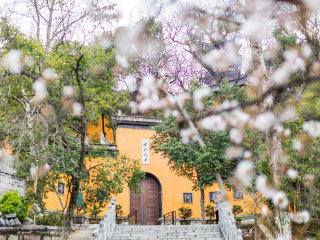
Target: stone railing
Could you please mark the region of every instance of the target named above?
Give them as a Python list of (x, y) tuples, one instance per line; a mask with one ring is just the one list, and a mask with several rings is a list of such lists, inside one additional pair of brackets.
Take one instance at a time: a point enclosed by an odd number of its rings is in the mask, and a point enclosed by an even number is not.
[(100, 227), (96, 229), (93, 234), (94, 236), (94, 240), (110, 240), (115, 229), (116, 225), (116, 200), (113, 198), (112, 198), (109, 205), (108, 206), (108, 212), (105, 212), (104, 215), (104, 219), (100, 221), (99, 226)]
[(225, 240), (243, 240), (242, 235), (242, 230), (240, 229), (237, 230), (236, 223), (236, 221), (232, 213), (229, 203), (223, 202), (225, 203), (219, 203), (218, 207), (219, 221), (219, 225), (222, 233)]

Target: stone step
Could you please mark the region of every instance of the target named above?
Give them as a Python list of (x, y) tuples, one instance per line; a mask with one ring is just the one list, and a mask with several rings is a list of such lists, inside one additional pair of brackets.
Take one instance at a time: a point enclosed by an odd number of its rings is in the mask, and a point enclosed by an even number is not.
[(191, 229), (189, 230), (185, 229), (183, 230), (166, 230), (168, 231), (162, 230), (144, 230), (126, 231), (115, 231), (115, 233), (120, 234), (133, 233), (137, 234), (138, 233), (142, 233), (142, 234), (146, 233), (153, 234), (164, 234), (168, 233), (172, 234), (189, 233), (221, 233), (221, 231), (217, 229), (215, 230), (209, 229), (211, 230), (195, 230)]
[(115, 232), (114, 231), (113, 236), (147, 236), (151, 235), (164, 236), (177, 236), (184, 235), (182, 236), (189, 235), (210, 235), (214, 236), (217, 235), (221, 235), (221, 232), (215, 231), (217, 232), (180, 232), (156, 233), (151, 233), (147, 232), (141, 233), (137, 233), (121, 232), (123, 233)]
[(138, 227), (145, 228), (151, 227), (160, 228), (171, 228), (173, 227), (178, 228), (182, 228), (199, 227), (213, 227), (211, 226), (219, 227), (219, 225), (217, 224), (206, 224), (202, 225), (199, 224), (195, 225), (117, 225), (117, 228), (134, 228)]
[(112, 240), (135, 240), (133, 239), (147, 240), (160, 239), (164, 240), (169, 239), (167, 240), (171, 239), (188, 240), (223, 240), (225, 239), (221, 236), (222, 237), (216, 236), (218, 237), (200, 236), (196, 236), (198, 237), (192, 236), (177, 236), (179, 237), (173, 236), (160, 237), (156, 236), (140, 237), (133, 237), (129, 236), (131, 237), (118, 237), (116, 238), (112, 237)]

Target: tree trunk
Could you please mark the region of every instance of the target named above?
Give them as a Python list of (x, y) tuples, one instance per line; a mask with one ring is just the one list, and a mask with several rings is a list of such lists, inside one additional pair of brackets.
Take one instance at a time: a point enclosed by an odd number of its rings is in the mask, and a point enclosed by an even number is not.
[(205, 210), (204, 212), (205, 208), (204, 195), (205, 195), (204, 193), (204, 189), (200, 189), (201, 195), (200, 201), (201, 213), (201, 224), (205, 224)]
[(214, 174), (216, 179), (219, 186), (219, 187), (221, 194), (221, 199), (218, 199), (223, 202), (228, 202), (229, 204), (229, 201), (227, 195), (226, 189), (224, 185), (224, 183), (222, 179), (221, 175), (217, 170)]
[(71, 222), (73, 218), (73, 214), (76, 207), (76, 205), (79, 189), (80, 184), (78, 179), (72, 178), (72, 182), (74, 185), (72, 186), (72, 190), (69, 205), (67, 211), (65, 215), (63, 226), (60, 238), (62, 240), (68, 240), (69, 235), (71, 231)]
[[(281, 137), (278, 135), (277, 131), (280, 126), (278, 123), (273, 128), (266, 132), (266, 137), (269, 154), (270, 168), (272, 175), (273, 180), (275, 185), (279, 185), (280, 181), (280, 164), (282, 153), (281, 141)], [(267, 75), (267, 71), (264, 60), (263, 55), (262, 47), (260, 42), (251, 42), (252, 59), (254, 70), (258, 72), (261, 77), (262, 82), (261, 83), (260, 94), (264, 93), (270, 88), (269, 79)], [(275, 210), (274, 214), (275, 221), (278, 228), (278, 237), (282, 236), (286, 239), (292, 239), (291, 226), (291, 222), (288, 216), (287, 212), (283, 212)], [(274, 109), (274, 100), (271, 94), (262, 102), (261, 107), (262, 113)]]

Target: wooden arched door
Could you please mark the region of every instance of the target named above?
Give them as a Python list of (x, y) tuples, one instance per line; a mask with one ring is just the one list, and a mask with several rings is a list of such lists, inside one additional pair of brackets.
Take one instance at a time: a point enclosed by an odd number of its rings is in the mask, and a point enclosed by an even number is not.
[(153, 177), (147, 176), (145, 177), (147, 178), (141, 179), (139, 183), (142, 189), (143, 193), (139, 194), (135, 194), (131, 189), (130, 194), (130, 212), (137, 211), (137, 225), (158, 225), (159, 223), (158, 219), (159, 217), (160, 206), (159, 191), (160, 191), (159, 186), (156, 180)]

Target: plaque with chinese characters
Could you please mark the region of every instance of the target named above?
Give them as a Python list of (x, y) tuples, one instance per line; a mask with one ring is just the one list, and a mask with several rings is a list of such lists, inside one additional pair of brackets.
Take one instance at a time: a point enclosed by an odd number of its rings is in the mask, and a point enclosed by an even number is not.
[(142, 164), (149, 164), (149, 140), (142, 140)]
[(233, 199), (235, 200), (239, 200), (243, 199), (243, 192), (239, 191), (233, 191)]
[(193, 203), (193, 197), (192, 193), (183, 193), (183, 203)]
[(58, 193), (62, 195), (66, 194), (65, 193), (65, 184), (64, 183), (60, 183), (59, 181), (58, 186)]
[(216, 194), (220, 193), (217, 191), (213, 192), (209, 192), (209, 202), (214, 203), (215, 197), (216, 199)]

